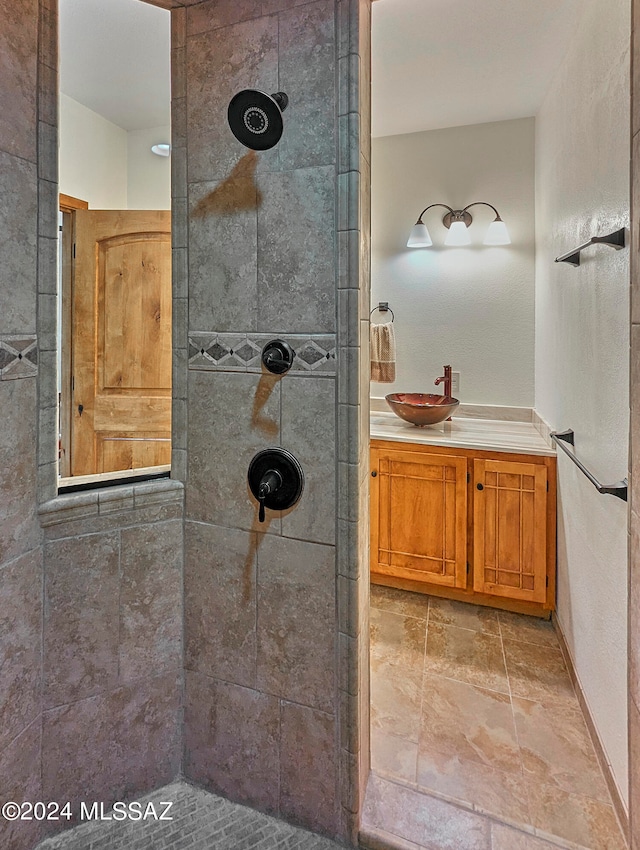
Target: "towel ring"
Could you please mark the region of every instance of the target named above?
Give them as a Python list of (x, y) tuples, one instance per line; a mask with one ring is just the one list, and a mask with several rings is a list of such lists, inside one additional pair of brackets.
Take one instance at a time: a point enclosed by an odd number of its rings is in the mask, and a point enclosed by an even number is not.
[(373, 308), (370, 312), (370, 318), (376, 310), (378, 310), (383, 313), (390, 312), (392, 317), (391, 321), (393, 322), (395, 318), (393, 310), (388, 306), (388, 302), (381, 302)]

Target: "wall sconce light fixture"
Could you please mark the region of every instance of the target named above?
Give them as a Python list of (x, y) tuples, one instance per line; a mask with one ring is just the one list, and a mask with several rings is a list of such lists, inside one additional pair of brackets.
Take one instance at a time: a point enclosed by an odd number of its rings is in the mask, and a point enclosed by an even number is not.
[(494, 211), (496, 217), (490, 224), (482, 244), (492, 246), (507, 245), (511, 243), (507, 228), (495, 207), (485, 202), (474, 202), (460, 210), (455, 210), (445, 204), (432, 204), (423, 210), (412, 229), (406, 247), (415, 248), (424, 248), (429, 247), (433, 244), (428, 230), (422, 219), (423, 215), (430, 209), (437, 206), (445, 207), (448, 211), (442, 219), (444, 225), (449, 231), (445, 240), (445, 246), (463, 246), (471, 244), (471, 238), (467, 230), (473, 219), (468, 210), (475, 205), (487, 205)]
[(151, 151), (155, 154), (159, 156), (165, 157), (169, 157), (171, 152), (171, 143), (158, 143), (151, 146)]

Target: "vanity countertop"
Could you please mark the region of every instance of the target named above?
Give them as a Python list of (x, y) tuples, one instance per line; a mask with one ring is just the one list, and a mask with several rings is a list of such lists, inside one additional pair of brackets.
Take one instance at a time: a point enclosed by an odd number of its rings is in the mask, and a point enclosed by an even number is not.
[(510, 421), (493, 419), (476, 419), (465, 417), (453, 418), (452, 422), (445, 422), (432, 426), (418, 427), (401, 419), (391, 412), (372, 411), (370, 421), (370, 439), (375, 439), (453, 447), (457, 448), (552, 456), (556, 454), (555, 449), (550, 446), (531, 422)]

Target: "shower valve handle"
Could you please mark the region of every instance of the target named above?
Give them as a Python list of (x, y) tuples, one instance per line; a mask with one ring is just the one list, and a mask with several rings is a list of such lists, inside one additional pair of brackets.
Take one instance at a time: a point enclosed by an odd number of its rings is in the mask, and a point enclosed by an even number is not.
[(248, 472), (248, 482), (250, 491), (259, 504), (259, 511), (258, 518), (260, 523), (264, 523), (266, 518), (266, 508), (275, 511), (289, 510), (300, 500), (304, 486), (304, 475), (298, 460), (288, 451), (279, 447), (275, 447), (258, 452), (251, 461)]
[(268, 371), (277, 375), (282, 375), (289, 371), (293, 364), (295, 356), (295, 352), (288, 343), (280, 339), (276, 339), (267, 343), (263, 348), (261, 358), (263, 364)]
[(269, 469), (263, 476), (260, 482), (258, 490), (259, 512), (259, 522), (264, 524), (265, 518), (265, 502), (268, 497), (275, 494), (282, 485), (283, 481), (282, 476), (278, 470), (274, 469)]

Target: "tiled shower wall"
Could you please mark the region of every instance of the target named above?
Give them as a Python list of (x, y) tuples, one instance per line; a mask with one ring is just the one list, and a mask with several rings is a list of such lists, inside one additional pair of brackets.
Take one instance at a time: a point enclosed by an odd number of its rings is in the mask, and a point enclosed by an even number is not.
[[(358, 566), (366, 561), (366, 526), (368, 391), (367, 358), (360, 358), (359, 343), (368, 333), (368, 125), (361, 128), (358, 111), (369, 112), (369, 0), (209, 2), (173, 12), (173, 131), (174, 355), (173, 480), (56, 496), (55, 355), (57, 196), (57, 13), (55, 0), (0, 0), (2, 212), (0, 223), (0, 400), (3, 426), (0, 438), (0, 713), (1, 720), (0, 791), (4, 799), (100, 800), (106, 803), (165, 783), (182, 769), (189, 777), (233, 797), (323, 832), (354, 838), (367, 757), (368, 726), (357, 721), (368, 705), (366, 626), (361, 612), (368, 591)], [(255, 450), (280, 443), (298, 455), (308, 476), (301, 505), (260, 529), (245, 487), (246, 467)], [(256, 156), (235, 144), (225, 124), (226, 102), (236, 90), (250, 86), (287, 91), (292, 101), (285, 115), (285, 135), (277, 150)], [(298, 354), (295, 371), (278, 382), (255, 369), (255, 351), (269, 335), (289, 337)], [(0, 844), (20, 850), (34, 846), (37, 827), (1, 824)], [(183, 481), (187, 482), (187, 559), (184, 555)], [(182, 647), (183, 593), (186, 601), (186, 645)], [(186, 669), (186, 707), (183, 703), (183, 661)]]
[[(37, 383), (37, 357), (35, 353), (38, 214), (37, 163), (38, 145), (36, 88), (38, 73), (38, 0), (0, 0), (0, 65), (2, 69), (0, 91), (0, 279), (0, 589), (2, 604), (0, 611), (0, 797), (5, 800), (39, 797), (40, 785), (42, 594), (42, 549), (36, 499)], [(30, 847), (38, 836), (33, 826), (19, 828), (0, 821), (0, 842), (3, 846)]]
[[(352, 835), (356, 824), (359, 698), (367, 690), (357, 658), (359, 630), (358, 559), (367, 538), (359, 525), (358, 495), (367, 488), (358, 428), (368, 417), (368, 373), (359, 374), (359, 319), (368, 313), (368, 269), (360, 260), (361, 231), (368, 231), (368, 205), (360, 196), (368, 182), (368, 128), (361, 135), (358, 110), (369, 88), (368, 56), (360, 56), (360, 26), (368, 44), (369, 2), (266, 0), (239, 4), (233, 0), (210, 0), (173, 14), (176, 61), (184, 61), (186, 135), (174, 167), (187, 175), (188, 323), (188, 402), (185, 552), (185, 776), (215, 791), (331, 836)], [(270, 513), (262, 526), (245, 481), (249, 464), (257, 450), (280, 445), (295, 453), (304, 468), (307, 483), (300, 504), (283, 514)], [(233, 94), (247, 87), (288, 94), (284, 136), (276, 149), (256, 154), (239, 145), (227, 127), (226, 107)], [(260, 370), (259, 354), (266, 340), (287, 338), (298, 354), (292, 371), (279, 379)]]

